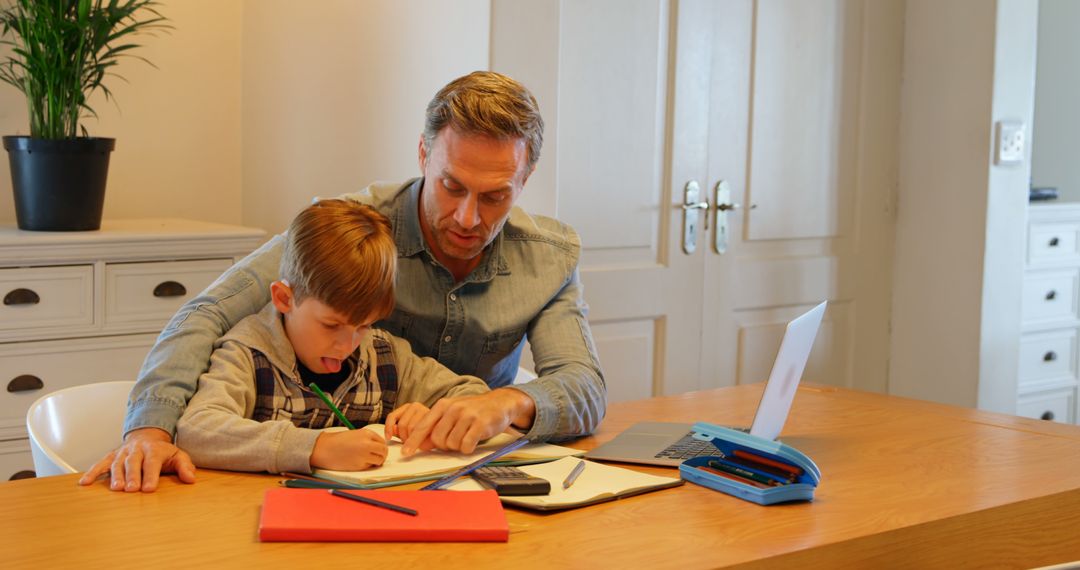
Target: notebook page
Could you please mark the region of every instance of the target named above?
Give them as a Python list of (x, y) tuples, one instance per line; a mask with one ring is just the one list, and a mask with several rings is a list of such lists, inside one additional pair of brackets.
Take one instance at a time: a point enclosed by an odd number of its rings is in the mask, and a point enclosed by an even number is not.
[[(564, 508), (587, 505), (607, 499), (651, 489), (658, 489), (681, 484), (681, 479), (647, 474), (623, 468), (570, 457), (566, 457), (556, 461), (519, 467), (522, 471), (550, 481), (551, 491), (548, 495), (528, 496), (506, 496), (501, 498), (505, 504), (541, 509)], [(472, 479), (467, 477), (447, 487), (452, 490), (479, 490), (485, 488)], [(563, 489), (562, 484), (566, 477), (580, 461), (585, 461), (586, 467), (569, 489)]]
[[(502, 433), (483, 443), (471, 454), (436, 450), (418, 453), (410, 457), (403, 457), (401, 453), (402, 443), (395, 438), (388, 443), (388, 452), (386, 460), (382, 466), (362, 471), (340, 471), (316, 469), (315, 473), (339, 480), (362, 484), (367, 484), (415, 478), (430, 475), (447, 473), (473, 462), (516, 439), (513, 435)], [(530, 444), (503, 457), (504, 460), (529, 460), (558, 458), (584, 453), (580, 450), (544, 443)], [(361, 429), (370, 429), (381, 436), (385, 427), (380, 424), (371, 424)]]

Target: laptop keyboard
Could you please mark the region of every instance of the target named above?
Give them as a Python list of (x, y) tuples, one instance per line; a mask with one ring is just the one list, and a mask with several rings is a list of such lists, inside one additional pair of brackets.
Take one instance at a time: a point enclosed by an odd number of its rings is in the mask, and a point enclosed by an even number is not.
[(693, 438), (693, 432), (691, 432), (655, 455), (655, 458), (662, 459), (670, 459), (683, 460), (703, 456), (716, 455), (717, 449), (710, 441), (704, 441)]

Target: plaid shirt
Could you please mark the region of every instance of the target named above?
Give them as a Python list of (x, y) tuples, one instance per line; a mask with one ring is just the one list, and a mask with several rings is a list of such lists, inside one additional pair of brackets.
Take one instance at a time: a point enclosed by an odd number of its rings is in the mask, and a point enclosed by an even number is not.
[[(272, 420), (287, 420), (301, 428), (320, 429), (342, 424), (324, 402), (304, 384), (295, 371), (283, 371), (274, 366), (266, 355), (254, 348), (249, 347), (255, 367), (256, 396), (252, 419), (261, 422)], [(377, 337), (372, 340), (376, 352), (377, 382), (370, 381), (367, 374), (368, 367), (359, 362), (359, 355), (354, 352), (343, 365), (350, 367), (353, 373), (330, 397), (338, 408), (356, 428), (372, 423), (384, 423), (387, 415), (394, 409), (398, 391), (398, 377), (392, 346), (386, 341)]]

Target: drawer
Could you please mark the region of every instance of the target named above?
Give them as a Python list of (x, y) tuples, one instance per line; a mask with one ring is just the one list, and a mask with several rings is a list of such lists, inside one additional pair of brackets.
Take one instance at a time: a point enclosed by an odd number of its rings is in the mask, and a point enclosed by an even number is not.
[(1028, 249), (1028, 262), (1033, 265), (1080, 260), (1080, 224), (1058, 223), (1032, 223), (1029, 230)]
[(211, 259), (207, 260), (108, 264), (105, 270), (105, 319), (106, 325), (137, 323), (151, 324), (157, 327), (164, 326), (182, 304), (203, 290), (232, 265), (232, 259)]
[(1077, 320), (1078, 278), (1080, 274), (1076, 269), (1068, 271), (1043, 271), (1026, 273), (1023, 284), (1022, 315), (1024, 323), (1036, 323), (1042, 321)]
[(1067, 423), (1074, 423), (1075, 417), (1073, 413), (1075, 400), (1075, 388), (1071, 388), (1024, 395), (1019, 398), (1017, 406), (1017, 415), (1035, 419), (1041, 419)]
[(32, 477), (34, 473), (33, 462), (28, 439), (0, 441), (0, 482), (5, 482), (11, 480)]
[[(134, 380), (156, 338), (155, 334), (142, 334), (63, 341), (45, 341), (5, 344), (0, 345), (0, 380), (7, 389), (0, 392), (0, 425), (17, 426), (25, 424), (25, 416), (31, 404), (44, 394), (75, 385), (116, 380)], [(26, 377), (36, 378), (44, 385), (40, 388), (10, 392), (11, 385), (15, 378), (24, 378), (23, 385)]]
[(1077, 332), (1075, 328), (1066, 330), (1043, 333), (1029, 333), (1021, 337), (1019, 356), (1019, 382), (1021, 386), (1056, 380), (1076, 381)]
[(0, 269), (0, 295), (5, 299), (0, 308), (0, 330), (22, 330), (38, 328), (89, 325), (93, 324), (94, 265)]

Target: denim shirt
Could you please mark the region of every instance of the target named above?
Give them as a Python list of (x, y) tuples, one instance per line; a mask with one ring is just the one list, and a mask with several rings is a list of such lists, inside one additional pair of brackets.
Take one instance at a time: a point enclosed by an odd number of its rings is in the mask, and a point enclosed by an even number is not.
[[(391, 220), (399, 253), (395, 312), (376, 325), (410, 342), (415, 353), (434, 358), (458, 374), (478, 375), (493, 388), (509, 386), (515, 378), (526, 336), (531, 344), (538, 378), (529, 383), (510, 386), (529, 395), (535, 403), (536, 415), (527, 436), (535, 440), (572, 438), (592, 433), (606, 412), (606, 389), (586, 316), (587, 310), (577, 266), (580, 249), (579, 237), (569, 226), (543, 216), (531, 216), (515, 206), (499, 235), (484, 251), (480, 264), (460, 283), (431, 253), (420, 230), (418, 204), (423, 178), (400, 184), (373, 184), (359, 193), (343, 196), (372, 205)], [(184, 305), (165, 328), (144, 363), (130, 401), (123, 431), (156, 426), (171, 433), (202, 373), (206, 371), (213, 342), (236, 323), (269, 302), (269, 283), (278, 278), (283, 236), (277, 236), (231, 268), (203, 292)]]

